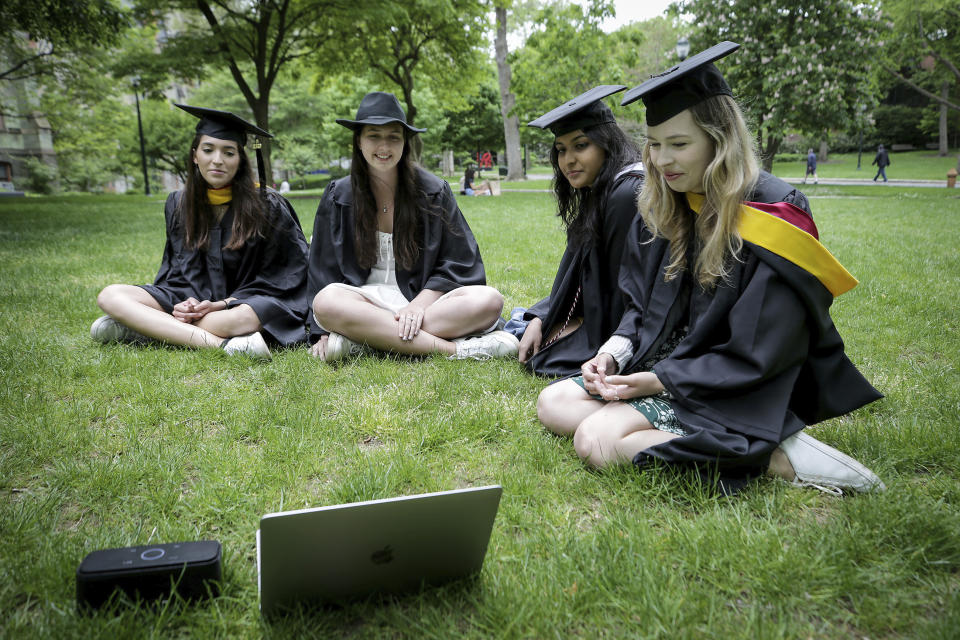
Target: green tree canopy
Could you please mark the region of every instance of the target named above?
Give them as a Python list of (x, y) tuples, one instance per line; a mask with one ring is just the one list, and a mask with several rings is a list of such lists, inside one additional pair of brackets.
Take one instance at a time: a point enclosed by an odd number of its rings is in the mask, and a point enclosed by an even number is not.
[(542, 135), (532, 133), (522, 125), (592, 87), (601, 84), (628, 84), (633, 78), (632, 70), (637, 68), (640, 62), (638, 54), (644, 41), (643, 29), (633, 25), (608, 34), (599, 27), (606, 17), (613, 15), (613, 2), (598, 0), (586, 7), (562, 3), (546, 5), (537, 17), (538, 28), (531, 33), (523, 47), (511, 55), (513, 75), (513, 87), (516, 94), (516, 112), (521, 122), (521, 135), (523, 139), (540, 139)]
[(765, 168), (769, 170), (782, 138), (791, 130), (817, 136), (833, 129), (845, 129), (865, 118), (878, 99), (877, 69), (866, 62), (880, 56), (882, 20), (878, 0), (805, 0), (771, 3), (767, 0), (692, 0), (681, 3), (681, 9), (693, 16), (696, 30), (691, 38), (692, 54), (726, 39), (741, 43), (742, 48), (717, 64), (757, 128), (758, 144)]
[(52, 74), (63, 61), (91, 48), (110, 45), (128, 24), (128, 15), (112, 0), (14, 0), (0, 3), (0, 80), (14, 80), (46, 74)]

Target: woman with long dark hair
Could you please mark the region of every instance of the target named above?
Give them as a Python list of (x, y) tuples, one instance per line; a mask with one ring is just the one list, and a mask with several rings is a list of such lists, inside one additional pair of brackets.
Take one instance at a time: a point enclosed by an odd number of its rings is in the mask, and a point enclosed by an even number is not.
[(311, 334), (312, 354), (328, 362), (359, 353), (364, 345), (378, 350), (410, 355), (438, 353), (454, 358), (482, 358), (511, 356), (516, 353), (517, 338), (497, 329), (504, 299), (496, 289), (485, 285), (485, 273), (477, 244), (447, 183), (416, 165), (410, 152), (411, 138), (424, 130), (409, 125), (395, 95), (383, 92), (372, 92), (363, 97), (354, 120), (338, 118), (337, 122), (353, 131), (353, 154), (350, 176), (332, 182), (325, 191), (317, 211), (310, 251), (309, 290), (313, 296)]
[(619, 126), (603, 98), (627, 88), (621, 85), (602, 85), (594, 88), (531, 122), (529, 126), (549, 128), (555, 138), (549, 155), (554, 172), (553, 187), (558, 203), (558, 215), (566, 229), (567, 243), (549, 296), (526, 311), (524, 319), (529, 321), (520, 343), (519, 358), (533, 373), (552, 376), (577, 374), (583, 362), (592, 357), (617, 326), (624, 309), (618, 287), (619, 272), (626, 234), (636, 214), (635, 198), (643, 180), (639, 149)]
[(175, 105), (200, 118), (189, 155), (189, 171), (184, 189), (170, 194), (165, 204), (166, 244), (160, 268), (154, 285), (109, 284), (99, 295), (96, 302), (107, 315), (94, 322), (90, 334), (97, 341), (147, 342), (156, 340), (187, 347), (222, 348), (229, 353), (244, 353), (264, 360), (272, 357), (267, 343), (284, 346), (302, 343), (306, 337), (306, 242), (292, 206), (276, 192), (255, 185), (245, 147), (247, 133), (271, 138), (270, 134), (229, 112), (184, 105)]
[(538, 399), (538, 416), (548, 429), (572, 437), (578, 455), (594, 467), (633, 462), (643, 469), (655, 460), (697, 468), (719, 478), (721, 488), (732, 492), (763, 472), (832, 491), (883, 488), (879, 478), (856, 461), (810, 436), (804, 427), (853, 410), (880, 397), (845, 355), (843, 343), (828, 313), (834, 297), (854, 288), (856, 281), (820, 243), (805, 200), (788, 185), (758, 171), (751, 135), (728, 85), (712, 62), (739, 47), (729, 41), (692, 57), (627, 93), (623, 105), (642, 97), (646, 108), (647, 131), (642, 155), (648, 175), (637, 203), (642, 217), (630, 231), (620, 280), (627, 307), (621, 323), (597, 356), (584, 364), (581, 376), (546, 387)]

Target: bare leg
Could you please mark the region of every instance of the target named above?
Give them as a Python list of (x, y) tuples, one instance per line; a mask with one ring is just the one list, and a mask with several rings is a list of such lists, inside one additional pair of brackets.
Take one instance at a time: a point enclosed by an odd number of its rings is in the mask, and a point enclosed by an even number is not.
[(432, 304), (425, 310), (422, 328), (433, 335), (448, 339), (460, 337), (487, 330), (497, 321), (501, 314), (503, 306), (503, 295), (493, 287), (478, 285), (470, 285), (453, 290), (447, 297)]
[(154, 298), (142, 288), (131, 285), (114, 284), (108, 286), (98, 295), (97, 302), (101, 309), (115, 320), (145, 335), (176, 345), (203, 348), (218, 348), (225, 338), (214, 334), (196, 325), (181, 322), (163, 310)]
[(258, 317), (252, 308), (246, 304), (241, 304), (231, 308), (209, 313), (193, 324), (213, 334), (224, 338), (249, 334), (260, 330), (262, 326)]
[(581, 422), (589, 416), (604, 407), (607, 403), (593, 398), (582, 388), (571, 380), (564, 380), (548, 386), (541, 391), (537, 401), (537, 412), (538, 418), (545, 427), (558, 435), (573, 436)]
[(412, 355), (422, 355), (439, 352), (448, 355), (453, 355), (457, 352), (454, 344), (423, 329), (411, 340), (405, 341), (399, 337), (398, 324), (391, 311), (378, 307), (359, 294), (339, 287), (327, 286), (316, 295), (313, 302), (313, 308), (317, 321), (327, 330), (341, 334), (356, 342), (361, 342), (380, 350)]
[(654, 429), (647, 419), (632, 407), (622, 402), (611, 402), (583, 420), (577, 428), (574, 437), (574, 445), (578, 455), (591, 466), (598, 468), (614, 464), (630, 463), (636, 454), (648, 448), (679, 437), (674, 434)]

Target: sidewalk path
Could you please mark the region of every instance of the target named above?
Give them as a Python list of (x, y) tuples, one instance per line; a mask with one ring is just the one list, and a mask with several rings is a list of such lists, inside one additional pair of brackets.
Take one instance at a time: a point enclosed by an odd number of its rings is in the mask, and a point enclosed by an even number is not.
[[(820, 178), (818, 185), (858, 186), (873, 185), (880, 187), (921, 187), (946, 188), (946, 180), (917, 180), (891, 179), (885, 183), (879, 181), (875, 182), (867, 178)], [(502, 192), (551, 192), (551, 189), (528, 189), (512, 187), (503, 187)], [(554, 177), (550, 174), (528, 174), (528, 180), (549, 180)], [(789, 183), (799, 185), (804, 185), (802, 177), (779, 177)], [(815, 184), (808, 181), (807, 186)]]

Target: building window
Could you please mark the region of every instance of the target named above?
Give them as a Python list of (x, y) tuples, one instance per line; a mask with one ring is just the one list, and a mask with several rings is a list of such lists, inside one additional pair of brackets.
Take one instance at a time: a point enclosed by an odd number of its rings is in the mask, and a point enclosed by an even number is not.
[(0, 181), (7, 182), (12, 182), (12, 164), (5, 162), (0, 162)]

